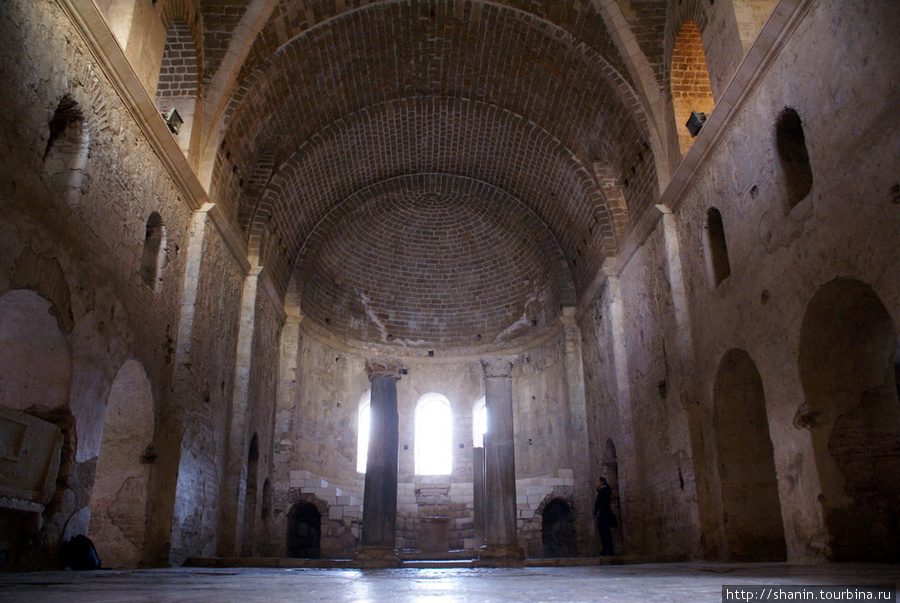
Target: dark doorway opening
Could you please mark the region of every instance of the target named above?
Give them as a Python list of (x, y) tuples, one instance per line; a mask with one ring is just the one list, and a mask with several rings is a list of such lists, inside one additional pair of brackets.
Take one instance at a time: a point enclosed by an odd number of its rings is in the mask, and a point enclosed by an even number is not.
[(305, 558), (316, 559), (320, 558), (321, 514), (313, 504), (306, 502), (299, 502), (292, 507), (289, 513), (288, 530), (288, 556), (294, 558)]
[(549, 502), (544, 509), (542, 517), (542, 534), (543, 556), (551, 558), (568, 557), (576, 557), (576, 537), (574, 512), (569, 504), (564, 500), (557, 498)]

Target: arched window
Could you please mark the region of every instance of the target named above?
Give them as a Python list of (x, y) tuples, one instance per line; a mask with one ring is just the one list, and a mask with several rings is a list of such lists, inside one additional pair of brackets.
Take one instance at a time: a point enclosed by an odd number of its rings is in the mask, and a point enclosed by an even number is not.
[(362, 473), (366, 473), (367, 463), (367, 459), (370, 431), (370, 412), (371, 390), (367, 390), (361, 397), (359, 401), (358, 418), (358, 434), (357, 457), (357, 472)]
[(452, 416), (450, 404), (446, 397), (435, 393), (429, 393), (421, 397), (416, 407), (415, 420), (415, 473), (421, 475), (443, 475), (450, 474), (452, 469)]
[(791, 209), (808, 196), (812, 186), (813, 179), (802, 121), (797, 111), (792, 108), (786, 107), (779, 115), (776, 124), (776, 145), (781, 165), (784, 172), (788, 204)]
[(706, 235), (705, 240), (708, 273), (712, 288), (716, 287), (730, 275), (730, 265), (726, 243), (724, 226), (721, 214), (716, 208), (710, 208), (707, 213)]
[(474, 447), (484, 447), (484, 438), (487, 431), (487, 413), (485, 397), (482, 397), (473, 404), (473, 443)]
[(145, 238), (141, 262), (140, 275), (143, 282), (151, 288), (156, 289), (164, 261), (166, 242), (166, 230), (161, 217), (157, 212), (152, 212), (148, 218), (145, 230)]
[(89, 157), (89, 138), (86, 119), (78, 103), (67, 94), (60, 101), (52, 119), (48, 124), (49, 132), (43, 159), (43, 174), (50, 187), (71, 206), (77, 205), (81, 197), (83, 180)]

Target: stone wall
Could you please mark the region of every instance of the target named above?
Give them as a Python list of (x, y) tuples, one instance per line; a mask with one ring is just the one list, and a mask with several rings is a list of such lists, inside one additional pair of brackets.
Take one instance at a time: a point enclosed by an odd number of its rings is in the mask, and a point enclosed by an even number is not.
[[(749, 90), (713, 153), (700, 163), (682, 193), (663, 197), (674, 200), (675, 215), (661, 217), (650, 234), (582, 317), (588, 396), (595, 400), (593, 461), (603, 467), (602, 438), (618, 436), (635, 449), (636, 464), (618, 471), (627, 485), (623, 509), (625, 546), (637, 552), (723, 558), (752, 558), (754, 536), (735, 533), (736, 513), (749, 513), (733, 501), (737, 481), (751, 477), (729, 475), (738, 461), (734, 445), (723, 442), (726, 416), (735, 400), (722, 392), (734, 358), (748, 358), (760, 376), (768, 425), (756, 426), (748, 418), (746, 441), (772, 442), (780, 510), (780, 517), (766, 517), (782, 526), (787, 558), (798, 561), (828, 558), (887, 558), (876, 544), (851, 554), (840, 540), (841, 520), (862, 503), (853, 490), (833, 487), (852, 474), (834, 464), (835, 436), (852, 447), (863, 431), (847, 430), (822, 407), (813, 412), (811, 383), (826, 376), (800, 361), (811, 300), (825, 289), (864, 290), (867, 286), (893, 320), (895, 341), (899, 313), (896, 252), (900, 234), (897, 207), (898, 124), (896, 87), (884, 74), (896, 72), (900, 55), (886, 33), (900, 18), (897, 7), (856, 2), (816, 2), (755, 88)], [(775, 126), (786, 107), (800, 115), (812, 176), (811, 190), (799, 201), (789, 196), (791, 161), (780, 155)], [(731, 274), (713, 279), (711, 253), (722, 253), (710, 242), (709, 211), (713, 207), (721, 213)], [(619, 294), (628, 330), (623, 331), (628, 383), (615, 379), (615, 305)], [(867, 424), (884, 438), (900, 429), (892, 412)], [(894, 456), (864, 459), (872, 452), (858, 452), (860, 462), (887, 468), (897, 462)], [(615, 393), (629, 404), (632, 425), (616, 414)], [(848, 406), (858, 414), (875, 412), (864, 395)], [(840, 350), (836, 334), (816, 334), (817, 340)], [(842, 320), (858, 320), (858, 338), (870, 327), (864, 318), (844, 314)], [(764, 496), (754, 490), (753, 499), (762, 506)], [(869, 517), (890, 533), (877, 514)], [(858, 118), (845, 120), (849, 106)], [(877, 488), (892, 488), (882, 477)]]
[[(6, 2), (0, 21), (0, 56), (4, 99), (0, 129), (5, 144), (0, 149), (0, 200), (3, 206), (0, 293), (25, 288), (48, 300), (73, 359), (65, 401), (48, 406), (38, 399), (23, 410), (59, 425), (65, 438), (57, 490), (43, 512), (43, 526), (35, 535), (35, 546), (15, 552), (18, 567), (54, 567), (60, 541), (76, 533), (88, 533), (89, 503), (101, 443), (108, 393), (118, 371), (129, 358), (139, 361), (150, 382), (156, 434), (146, 457), (154, 500), (145, 526), (128, 529), (143, 546), (143, 533), (150, 528), (140, 564), (169, 559), (176, 473), (181, 484), (199, 490), (179, 494), (172, 558), (200, 552), (215, 533), (200, 507), (215, 506), (211, 489), (221, 465), (221, 406), (231, 386), (234, 348), (229, 342), (234, 304), (234, 278), (242, 271), (212, 225), (193, 232), (193, 212), (133, 117), (55, 2)], [(203, 237), (200, 289), (192, 333), (181, 333), (185, 275), (191, 238)], [(151, 212), (158, 212), (166, 232), (158, 278), (147, 284), (141, 277), (146, 227)], [(192, 339), (191, 366), (181, 366), (173, 388), (176, 346)], [(76, 163), (65, 163), (75, 155), (55, 153), (69, 138), (85, 146)], [(72, 173), (63, 178), (44, 158), (62, 161)], [(101, 536), (97, 547), (110, 566), (118, 565), (114, 553), (107, 553)], [(183, 435), (173, 417), (189, 418), (190, 431)], [(69, 108), (64, 123), (52, 121), (64, 105)]]

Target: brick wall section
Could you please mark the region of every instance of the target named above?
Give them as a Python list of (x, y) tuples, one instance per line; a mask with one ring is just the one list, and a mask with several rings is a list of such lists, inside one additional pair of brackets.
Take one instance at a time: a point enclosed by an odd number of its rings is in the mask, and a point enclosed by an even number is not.
[(673, 52), (671, 67), (671, 93), (679, 144), (683, 154), (690, 148), (694, 140), (686, 126), (692, 111), (709, 115), (714, 107), (713, 98), (700, 31), (696, 23), (692, 21), (686, 21), (681, 27)]
[(665, 80), (666, 66), (664, 55), (664, 36), (667, 20), (668, 7), (672, 0), (618, 0), (621, 9), (641, 49), (653, 70), (658, 86), (663, 89)]
[(167, 37), (162, 60), (156, 94), (158, 104), (162, 99), (176, 97), (189, 97), (196, 96), (199, 91), (199, 68), (196, 51), (187, 25), (183, 20), (175, 19), (171, 24), (167, 33)]
[(574, 303), (574, 291), (564, 272), (555, 275), (550, 268), (561, 263), (563, 255), (542, 222), (508, 194), (469, 179), (421, 175), (384, 181), (349, 198), (325, 219), (307, 241), (307, 254), (295, 270), (302, 283), (302, 308), (307, 318), (325, 326), (329, 332), (346, 340), (371, 341), (402, 346), (439, 348), (505, 343), (525, 334), (538, 332), (557, 321), (561, 302)]
[(251, 0), (199, 0), (200, 7), (203, 17), (203, 33), (204, 53), (203, 77), (204, 83), (208, 85), (218, 69), (225, 55), (235, 27), (240, 22)]

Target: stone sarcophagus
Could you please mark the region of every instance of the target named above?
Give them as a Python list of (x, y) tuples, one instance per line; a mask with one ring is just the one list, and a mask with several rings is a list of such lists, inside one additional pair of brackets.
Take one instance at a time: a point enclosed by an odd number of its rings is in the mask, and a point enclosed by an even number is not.
[(0, 406), (0, 507), (19, 511), (41, 513), (53, 493), (60, 462), (60, 453), (63, 441), (62, 433), (55, 425), (23, 413)]

